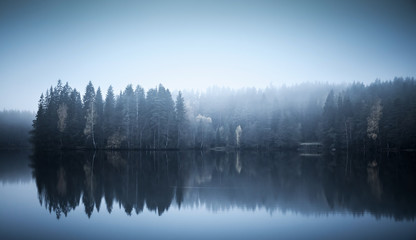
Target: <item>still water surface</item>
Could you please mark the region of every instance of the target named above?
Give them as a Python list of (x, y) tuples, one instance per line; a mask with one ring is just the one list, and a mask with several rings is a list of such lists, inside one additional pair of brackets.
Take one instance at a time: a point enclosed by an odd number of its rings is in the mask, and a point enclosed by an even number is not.
[(413, 156), (380, 156), (378, 168), (367, 168), (365, 159), (340, 157), (300, 156), (296, 153), (214, 152), (166, 152), (53, 152), (37, 154), (27, 152), (0, 152), (0, 239), (236, 239), (416, 239), (416, 163)]

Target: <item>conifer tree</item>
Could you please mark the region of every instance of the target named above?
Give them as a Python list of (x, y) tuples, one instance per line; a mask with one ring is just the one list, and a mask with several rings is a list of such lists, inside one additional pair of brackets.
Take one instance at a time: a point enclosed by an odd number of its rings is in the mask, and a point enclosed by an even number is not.
[(104, 142), (105, 146), (107, 146), (107, 142), (110, 137), (115, 133), (115, 129), (116, 129), (114, 120), (115, 116), (115, 98), (112, 86), (110, 86), (107, 91), (107, 92), (104, 105), (103, 118), (103, 122)]
[(97, 113), (95, 103), (95, 91), (93, 85), (90, 80), (87, 86), (85, 94), (83, 98), (83, 102), (85, 122), (84, 134), (86, 137), (86, 143), (88, 147), (89, 143), (91, 142), (94, 149), (96, 149), (95, 133), (95, 129), (96, 119)]
[(176, 143), (176, 147), (179, 148), (184, 145), (184, 141), (187, 133), (187, 129), (186, 128), (188, 124), (187, 118), (186, 115), (186, 111), (184, 101), (184, 99), (181, 92), (179, 92), (177, 97), (176, 100), (175, 108), (176, 130), (176, 134), (177, 138)]

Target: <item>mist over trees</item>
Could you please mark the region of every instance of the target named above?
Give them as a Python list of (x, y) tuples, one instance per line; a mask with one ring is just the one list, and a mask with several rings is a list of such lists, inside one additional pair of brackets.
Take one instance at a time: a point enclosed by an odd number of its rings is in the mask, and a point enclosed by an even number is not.
[(383, 82), (377, 81), (367, 86), (361, 83), (354, 83), (348, 86), (310, 83), (278, 88), (271, 86), (263, 90), (248, 88), (237, 90), (215, 87), (201, 93), (193, 91), (178, 92), (173, 94), (162, 85), (145, 91), (142, 87), (129, 85), (117, 95), (111, 86), (104, 94), (99, 87), (96, 91), (91, 81), (87, 87), (81, 100), (81, 93), (60, 81), (41, 95), (38, 110), (33, 124), (32, 141), (36, 147), (49, 149), (78, 148), (101, 149), (204, 149), (208, 148), (223, 149), (232, 148), (274, 150), (296, 149), (301, 142), (321, 142), (326, 150), (345, 150), (359, 152), (373, 151), (386, 149), (393, 150), (416, 148), (416, 129), (415, 125), (416, 113), (416, 81), (412, 78), (397, 78), (392, 81)]
[(29, 134), (32, 128), (32, 122), (34, 118), (34, 113), (27, 111), (8, 110), (0, 111), (0, 148), (7, 149), (15, 149), (30, 148), (30, 144), (29, 139), (30, 135)]

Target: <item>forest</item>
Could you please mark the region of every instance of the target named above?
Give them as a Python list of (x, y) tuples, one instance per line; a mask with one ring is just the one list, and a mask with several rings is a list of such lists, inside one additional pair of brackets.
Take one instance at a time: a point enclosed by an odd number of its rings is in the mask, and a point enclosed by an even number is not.
[(31, 141), (37, 149), (146, 149), (150, 150), (167, 149), (218, 149), (296, 150), (302, 142), (320, 142), (324, 151), (348, 151), (360, 153), (365, 152), (412, 150), (416, 149), (416, 83), (414, 78), (396, 78), (391, 81), (376, 81), (370, 84), (354, 83), (347, 85), (337, 85), (317, 83), (308, 83), (278, 87), (270, 86), (264, 89), (246, 88), (236, 90), (225, 88), (213, 87), (203, 92), (193, 91), (173, 92), (161, 85), (146, 91), (140, 86), (129, 85), (117, 95), (110, 85), (104, 96), (99, 86), (96, 91), (91, 81), (86, 87), (84, 95), (59, 80), (56, 86), (49, 88), (40, 98), (38, 108), (31, 133)]

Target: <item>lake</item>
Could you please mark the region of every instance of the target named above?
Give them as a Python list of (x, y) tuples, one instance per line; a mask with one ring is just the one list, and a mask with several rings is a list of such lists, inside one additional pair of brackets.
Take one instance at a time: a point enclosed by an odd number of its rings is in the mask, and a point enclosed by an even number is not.
[[(0, 239), (279, 239), (416, 239), (416, 162), (413, 154), (384, 154), (366, 159), (362, 157), (301, 155), (297, 153), (262, 152), (227, 152), (171, 151), (166, 152), (112, 151), (84, 152), (71, 151), (38, 153), (26, 152), (4, 152), (0, 153)], [(377, 158), (378, 168), (367, 168), (367, 162)]]

